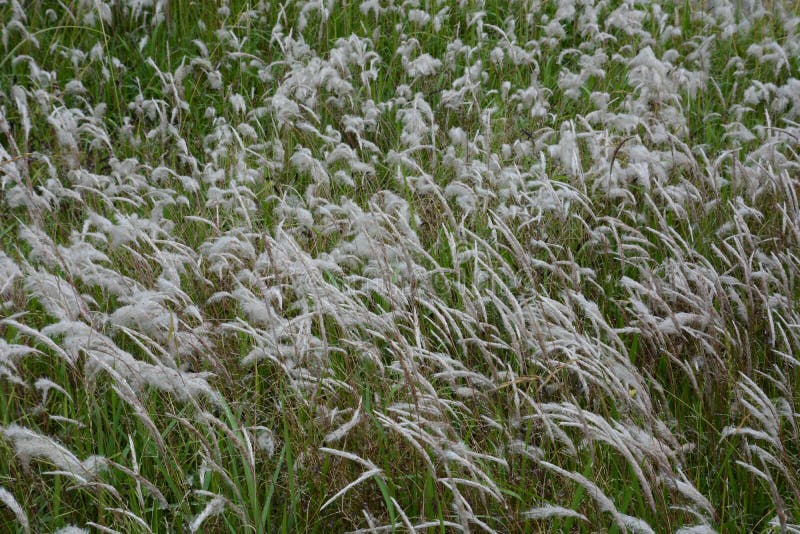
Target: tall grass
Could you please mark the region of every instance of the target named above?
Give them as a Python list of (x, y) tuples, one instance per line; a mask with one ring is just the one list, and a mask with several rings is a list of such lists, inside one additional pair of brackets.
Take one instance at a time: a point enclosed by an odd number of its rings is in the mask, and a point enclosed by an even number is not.
[(800, 11), (792, 3), (560, 1), (169, 2), (97, 0), (90, 2), (7, 2), (0, 5), (0, 531), (17, 532), (479, 532), (800, 532), (800, 389), (800, 287)]

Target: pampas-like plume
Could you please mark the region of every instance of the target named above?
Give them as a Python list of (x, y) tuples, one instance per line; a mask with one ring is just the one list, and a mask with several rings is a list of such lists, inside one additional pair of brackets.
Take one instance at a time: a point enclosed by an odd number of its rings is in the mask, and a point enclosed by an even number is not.
[(0, 499), (14, 514), (17, 520), (27, 534), (31, 533), (30, 524), (27, 515), (13, 495), (4, 488), (0, 486)]
[(7, 426), (0, 428), (0, 432), (5, 440), (13, 446), (17, 458), (26, 466), (34, 459), (42, 459), (46, 460), (60, 469), (81, 479), (91, 479), (101, 470), (105, 468), (107, 462), (103, 456), (91, 456), (82, 461), (66, 448), (51, 438), (15, 424)]

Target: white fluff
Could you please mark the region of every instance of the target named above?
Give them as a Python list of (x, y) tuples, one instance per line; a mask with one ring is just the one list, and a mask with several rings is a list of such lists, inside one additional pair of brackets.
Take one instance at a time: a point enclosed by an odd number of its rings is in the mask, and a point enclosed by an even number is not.
[(4, 488), (0, 486), (0, 499), (14, 514), (18, 522), (22, 527), (25, 532), (29, 534), (31, 531), (28, 518), (25, 512), (13, 495)]

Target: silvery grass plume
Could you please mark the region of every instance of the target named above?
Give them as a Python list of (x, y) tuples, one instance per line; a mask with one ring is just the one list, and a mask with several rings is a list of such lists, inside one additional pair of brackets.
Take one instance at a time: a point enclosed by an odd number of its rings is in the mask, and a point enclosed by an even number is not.
[(727, 1), (672, 3), (554, 1), (488, 6), (481, 2), (327, 2), (299, 0), (283, 3), (226, 1), (212, 6), (143, 1), (66, 3), (35, 11), (17, 0), (0, 5), (0, 137), (0, 378), (2, 511), (24, 531), (172, 532), (301, 530), (375, 532), (440, 530), (497, 532), (579, 529), (703, 532), (766, 528), (792, 533), (800, 520), (797, 375), (799, 361), (800, 169), (800, 14), (791, 2)]
[(13, 495), (4, 488), (0, 487), (0, 499), (14, 514), (18, 522), (26, 533), (30, 533), (30, 524), (27, 515)]
[(2, 429), (3, 438), (13, 446), (16, 456), (24, 465), (28, 465), (32, 459), (44, 459), (59, 469), (58, 473), (63, 473), (69, 475), (79, 482), (85, 482), (95, 477), (96, 474), (106, 466), (106, 458), (99, 456), (91, 456), (82, 462), (65, 447), (48, 437), (17, 425), (9, 425)]

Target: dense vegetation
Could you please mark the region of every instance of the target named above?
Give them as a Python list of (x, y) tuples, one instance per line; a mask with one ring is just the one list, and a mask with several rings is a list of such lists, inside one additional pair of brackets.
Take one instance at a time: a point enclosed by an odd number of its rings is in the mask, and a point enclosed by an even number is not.
[(0, 530), (12, 532), (342, 532), (433, 531), (800, 532), (800, 203), (800, 11), (795, 5), (747, 0), (709, 2), (446, 0), (228, 2), (127, 0), (11, 1), (0, 2), (0, 507)]

